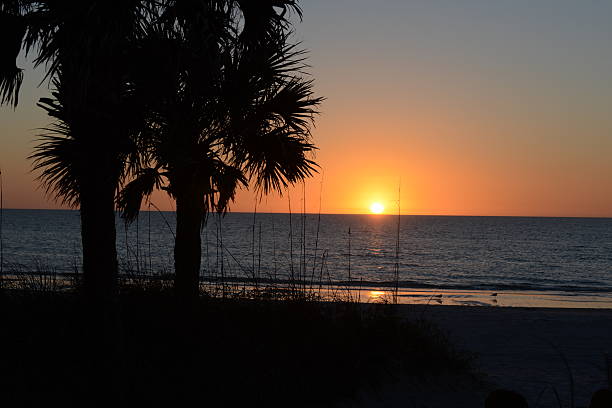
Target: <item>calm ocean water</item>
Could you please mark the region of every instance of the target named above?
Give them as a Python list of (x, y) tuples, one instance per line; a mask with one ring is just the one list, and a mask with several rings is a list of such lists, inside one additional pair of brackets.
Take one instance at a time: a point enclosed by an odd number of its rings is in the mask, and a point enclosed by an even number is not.
[[(563, 296), (612, 297), (612, 219), (488, 217), (403, 216), (400, 221), (399, 254), (399, 284), (401, 288), (472, 291), (522, 291), (559, 294)], [(309, 279), (357, 284), (364, 286), (384, 288), (393, 285), (396, 260), (397, 216), (351, 215), (321, 215), (319, 223), (317, 215), (259, 214), (230, 213), (223, 218), (212, 215), (202, 233), (203, 245), (202, 270), (203, 277), (217, 277), (222, 273), (227, 278), (242, 280), (256, 277), (281, 280), (305, 270)], [(3, 224), (4, 270), (31, 269), (37, 264), (63, 272), (71, 272), (80, 261), (79, 213), (74, 211), (26, 210), (5, 210)], [(138, 222), (126, 228), (121, 220), (117, 219), (118, 251), (122, 268), (148, 273), (170, 272), (172, 268), (174, 213), (143, 212)]]

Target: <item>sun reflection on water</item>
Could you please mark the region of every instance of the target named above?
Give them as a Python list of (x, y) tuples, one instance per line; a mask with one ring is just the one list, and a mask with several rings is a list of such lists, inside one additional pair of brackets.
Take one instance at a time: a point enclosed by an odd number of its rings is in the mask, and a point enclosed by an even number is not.
[(384, 291), (380, 291), (374, 290), (369, 292), (370, 298), (377, 299), (379, 299), (386, 295), (386, 292)]

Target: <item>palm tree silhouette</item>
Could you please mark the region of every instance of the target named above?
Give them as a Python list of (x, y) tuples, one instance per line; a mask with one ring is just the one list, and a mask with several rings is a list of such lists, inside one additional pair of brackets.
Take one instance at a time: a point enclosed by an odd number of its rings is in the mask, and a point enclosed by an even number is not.
[(127, 158), (135, 153), (135, 146), (130, 139), (139, 117), (132, 109), (126, 77), (130, 47), (135, 41), (139, 25), (148, 11), (143, 2), (134, 0), (118, 1), (84, 0), (80, 2), (8, 0), (1, 0), (0, 5), (0, 16), (3, 33), (2, 51), (13, 60), (0, 66), (0, 103), (17, 105), (22, 75), (13, 62), (22, 48), (35, 55), (34, 64), (46, 67), (46, 78), (51, 80), (55, 90), (51, 98), (42, 98), (39, 103), (55, 121), (41, 137), (33, 155), (34, 168), (41, 171), (39, 178), (49, 193), (66, 204), (80, 208), (83, 257), (84, 289), (94, 299), (108, 298), (116, 291), (117, 261), (115, 242), (115, 195), (121, 180), (125, 176)]
[(297, 76), (303, 67), (303, 55), (288, 43), (288, 10), (302, 16), (295, 0), (154, 1), (130, 0), (116, 2), (88, 0), (77, 2), (0, 0), (0, 47), (5, 57), (0, 64), (0, 103), (16, 106), (23, 73), (14, 63), (21, 49), (35, 54), (35, 65), (44, 65), (54, 90), (50, 98), (42, 98), (39, 104), (55, 121), (42, 135), (31, 158), (48, 193), (70, 206), (80, 207), (85, 291), (95, 298), (112, 296), (118, 271), (115, 241), (114, 209), (117, 190), (129, 173), (138, 176), (126, 186), (118, 200), (128, 218), (136, 213), (143, 197), (162, 185), (177, 202), (177, 230), (175, 246), (176, 289), (180, 294), (195, 295), (198, 289), (200, 261), (200, 229), (208, 211), (226, 211), (238, 187), (252, 182), (261, 193), (282, 189), (312, 174), (316, 164), (306, 156), (315, 149), (309, 141), (312, 118), (321, 99), (312, 97), (312, 83)]
[(317, 165), (307, 156), (316, 148), (309, 142), (312, 119), (322, 99), (313, 97), (312, 82), (302, 79), (298, 74), (304, 68), (303, 53), (288, 43), (286, 11), (289, 7), (300, 13), (295, 1), (275, 1), (261, 2), (231, 1), (178, 3), (164, 12), (165, 20), (156, 22), (148, 27), (148, 40), (143, 42), (138, 59), (148, 74), (134, 79), (135, 88), (147, 105), (149, 129), (141, 134), (142, 152), (152, 167), (141, 170), (139, 176), (127, 185), (119, 197), (119, 205), (128, 221), (135, 218), (144, 198), (156, 188), (163, 187), (176, 202), (177, 225), (175, 239), (175, 289), (178, 295), (191, 299), (198, 295), (201, 253), (200, 230), (209, 211), (225, 212), (239, 187), (248, 185), (250, 180), (260, 192), (281, 191), (286, 187), (311, 175)]

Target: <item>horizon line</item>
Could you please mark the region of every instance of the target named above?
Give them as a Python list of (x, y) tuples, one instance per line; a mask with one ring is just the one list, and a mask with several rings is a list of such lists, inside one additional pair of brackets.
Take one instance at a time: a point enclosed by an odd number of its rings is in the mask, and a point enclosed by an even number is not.
[[(549, 218), (604, 219), (612, 219), (612, 215), (607, 216), (603, 215), (515, 215), (500, 214), (492, 215), (466, 214), (420, 213), (401, 213), (400, 216), (418, 216), (441, 217), (488, 217), (521, 218)], [(311, 215), (364, 215), (376, 217), (387, 216), (398, 216), (398, 214), (389, 213), (379, 214), (375, 214), (366, 212), (362, 213), (349, 213), (319, 212), (273, 212), (263, 211), (256, 214)], [(3, 208), (3, 210), (52, 211), (79, 211), (79, 209), (61, 208)], [(253, 211), (227, 211), (227, 213), (240, 214), (253, 214)], [(161, 212), (175, 212), (175, 210), (161, 210)], [(148, 212), (149, 210), (144, 209), (140, 212)], [(159, 210), (151, 210), (151, 212), (159, 212)]]

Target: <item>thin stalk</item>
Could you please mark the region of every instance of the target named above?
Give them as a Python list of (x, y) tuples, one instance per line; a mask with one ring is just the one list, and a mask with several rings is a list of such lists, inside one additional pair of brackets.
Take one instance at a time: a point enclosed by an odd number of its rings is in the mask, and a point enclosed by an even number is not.
[(257, 292), (258, 286), (258, 276), (256, 276), (255, 261), (255, 231), (256, 221), (257, 207), (257, 203), (255, 203), (254, 212), (253, 211), (252, 233), (252, 241), (251, 245), (252, 264), (251, 272), (254, 285), (255, 285), (255, 289)]
[(332, 298), (334, 301), (338, 300), (336, 287), (335, 286), (332, 281), (331, 274), (329, 273), (329, 269), (326, 267), (325, 269), (327, 273), (327, 275), (328, 287), (329, 287), (332, 294)]
[(176, 240), (176, 237), (173, 229), (169, 223), (161, 210), (152, 202), (150, 204), (156, 209), (161, 216), (164, 222), (168, 228), (173, 237), (173, 240)]
[(136, 218), (136, 253), (135, 251), (136, 267), (137, 273), (140, 277), (140, 267), (139, 246), (139, 218), (139, 213)]
[[(259, 222), (259, 263), (258, 267), (259, 271), (261, 277), (261, 261), (263, 252), (262, 229), (262, 224), (263, 223)], [(267, 281), (267, 285), (265, 286), (269, 289), (275, 285), (274, 278), (272, 274), (272, 270), (268, 267), (264, 267), (264, 271)]]
[(321, 295), (323, 276), (323, 271), (325, 264), (327, 254), (327, 250), (324, 250), (322, 256), (320, 271), (319, 276), (319, 282), (318, 293), (320, 299), (320, 293)]
[(351, 230), (349, 226), (348, 233), (348, 280), (350, 284), (351, 278)]
[(3, 266), (3, 229), (2, 231), (3, 225), (3, 184), (2, 171), (0, 168), (0, 289), (3, 288), (4, 279)]
[(400, 211), (400, 204), (401, 182), (398, 186), (398, 214), (397, 221), (395, 257), (394, 278), (395, 284), (395, 288), (393, 298), (394, 303), (397, 303), (398, 298), (399, 286), (399, 264), (400, 242), (400, 222), (401, 218)]
[(209, 281), (212, 276), (210, 266), (209, 244), (208, 239), (209, 241), (208, 235), (208, 219), (205, 225), (205, 233), (206, 249), (205, 247), (207, 266), (207, 272), (209, 279)]
[(219, 247), (220, 249), (219, 240), (219, 225), (218, 220), (215, 224), (215, 236), (216, 242), (215, 249), (216, 253), (215, 264), (215, 278), (216, 276), (215, 285), (216, 291), (218, 294), (219, 274), (220, 269), (219, 252)]
[(251, 272), (253, 280), (255, 280), (255, 229), (256, 221), (257, 205), (256, 202), (254, 208), (253, 213), (253, 217), (251, 229), (252, 230), (251, 239), (252, 237), (251, 246), (252, 265)]
[(306, 203), (305, 186), (305, 182), (302, 182), (302, 216), (302, 249), (301, 247), (302, 255), (302, 264), (300, 268), (301, 272), (302, 286), (303, 291), (306, 292)]
[(273, 220), (272, 222), (272, 228), (273, 248), (273, 256), (274, 276), (274, 280), (276, 284), (277, 278), (277, 268), (276, 249), (276, 242), (275, 225)]
[(151, 205), (149, 201), (148, 208), (148, 247), (149, 267), (149, 274), (153, 276), (152, 263), (151, 240)]
[(317, 225), (315, 241), (315, 245), (313, 259), (313, 264), (311, 280), (311, 288), (312, 290), (312, 285), (314, 281), (314, 278), (316, 266), (317, 253), (320, 228), (321, 216), (321, 204), (322, 196), (323, 180), (321, 180), (320, 187), (319, 206), (318, 210)]
[(258, 231), (258, 262), (257, 275), (259, 279), (261, 276), (261, 263), (262, 247), (262, 243), (261, 236), (262, 238), (261, 226), (261, 222), (259, 222)]
[(292, 215), (291, 202), (290, 195), (288, 195), (289, 217), (289, 229), (290, 251), (290, 272), (291, 280), (290, 287), (293, 293), (294, 292), (295, 286), (295, 278), (293, 260), (293, 244), (292, 221)]
[(347, 293), (350, 299), (350, 292), (349, 288), (351, 281), (351, 230), (349, 226), (348, 235), (348, 278)]
[(219, 221), (218, 220), (219, 234), (219, 243), (221, 251), (220, 252), (221, 257), (220, 260), (220, 269), (222, 285), (222, 296), (224, 299), (226, 295), (225, 280), (224, 262), (223, 245), (223, 240), (222, 229), (221, 220), (221, 216), (219, 213), (218, 217)]
[(228, 250), (230, 249), (224, 248), (225, 252), (232, 258), (240, 270), (244, 275), (248, 277), (248, 269), (242, 266), (242, 265), (238, 259)]
[(128, 223), (124, 221), (124, 234), (125, 238), (126, 256), (126, 262), (127, 270), (130, 275), (134, 275), (130, 271), (131, 267), (130, 260), (130, 251), (128, 237)]

